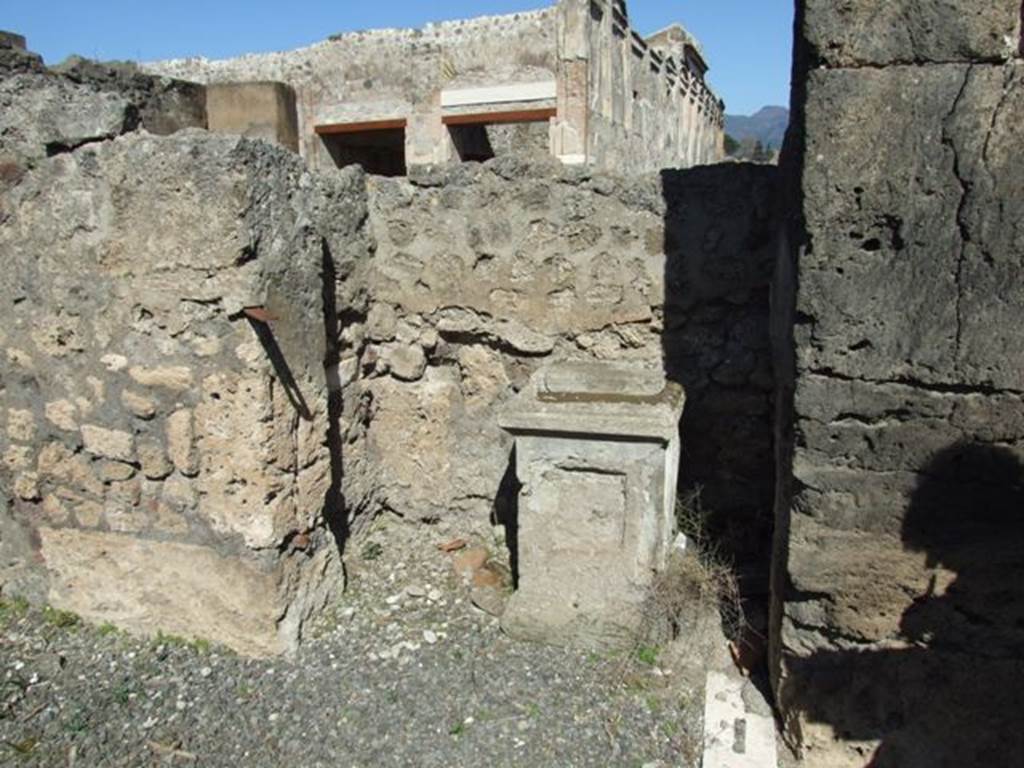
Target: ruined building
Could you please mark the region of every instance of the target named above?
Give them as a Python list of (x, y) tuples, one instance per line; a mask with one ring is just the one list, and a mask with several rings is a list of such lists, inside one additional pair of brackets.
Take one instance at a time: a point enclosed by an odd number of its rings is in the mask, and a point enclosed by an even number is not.
[(715, 162), (723, 156), (724, 105), (703, 80), (708, 68), (697, 41), (678, 24), (645, 38), (630, 27), (624, 0), (562, 0), (537, 12), (430, 25), (416, 30), (376, 30), (339, 35), (309, 47), (289, 52), (251, 55), (229, 60), (186, 59), (145, 65), (149, 72), (207, 84), (210, 129), (272, 138), (300, 152), (310, 166), (319, 169), (356, 163), (375, 174), (403, 175), (407, 169), (458, 160), (485, 160), (515, 148), (532, 147), (547, 150), (567, 164), (586, 164), (609, 171), (638, 172)]
[[(700, 163), (717, 159), (721, 106), (704, 87), (698, 47), (675, 27), (644, 41), (629, 31), (622, 5), (565, 1), (548, 11), (411, 32), (351, 35), (287, 54), (130, 67), (73, 61), (49, 70), (12, 35), (0, 39), (0, 393), (0, 588), (136, 631), (200, 635), (258, 656), (294, 649), (309, 622), (343, 587), (346, 549), (376, 513), (395, 513), (426, 531), (487, 536), (516, 509), (518, 467), (510, 412), (553, 363), (614, 363), (638, 372), (621, 390), (657, 401), (643, 383), (655, 372), (685, 395), (680, 441), (658, 435), (679, 457), (679, 490), (701, 489), (715, 536), (742, 566), (747, 592), (771, 599), (769, 667), (780, 721), (792, 750), (810, 766), (1011, 765), (1024, 747), (1018, 721), (1024, 702), (1024, 336), (1024, 191), (1020, 156), (1024, 77), (1021, 5), (1015, 0), (937, 3), (799, 1), (791, 128), (780, 167)], [(592, 532), (566, 516), (571, 544)]]

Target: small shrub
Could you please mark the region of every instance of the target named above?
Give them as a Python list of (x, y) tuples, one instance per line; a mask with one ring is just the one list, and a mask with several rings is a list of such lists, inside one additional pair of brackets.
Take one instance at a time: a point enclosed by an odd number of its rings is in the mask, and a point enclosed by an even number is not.
[(10, 599), (0, 598), (0, 624), (5, 624), (10, 621), (16, 620), (25, 616), (28, 612), (30, 607), (28, 601), (21, 597), (15, 597)]
[(680, 498), (676, 506), (676, 517), (679, 531), (687, 536), (690, 551), (685, 558), (678, 558), (654, 585), (653, 596), (656, 604), (661, 603), (670, 614), (676, 615), (685, 606), (680, 601), (697, 599), (699, 606), (714, 605), (718, 610), (726, 639), (735, 642), (742, 636), (745, 623), (738, 581), (731, 561), (708, 534), (711, 512), (703, 506), (701, 488), (697, 487)]
[(384, 550), (382, 545), (377, 542), (368, 542), (363, 548), (361, 554), (363, 560), (372, 561), (379, 559), (383, 554)]
[(43, 617), (45, 621), (55, 627), (62, 629), (67, 629), (77, 627), (81, 622), (81, 618), (76, 614), (72, 612), (56, 609), (50, 606), (43, 607)]
[(166, 648), (178, 648), (189, 649), (197, 653), (206, 654), (210, 652), (212, 646), (209, 640), (202, 638), (187, 638), (177, 635), (164, 633), (159, 630), (157, 634), (153, 639), (151, 644), (155, 647), (163, 646)]
[(4, 741), (3, 744), (20, 757), (26, 757), (32, 754), (35, 750), (38, 744), (38, 740), (33, 737), (28, 737), (19, 741), (15, 742)]
[(122, 705), (126, 705), (130, 703), (134, 689), (132, 685), (127, 681), (123, 681), (113, 689), (112, 695), (115, 701)]
[(652, 666), (656, 665), (660, 651), (658, 647), (654, 646), (640, 645), (636, 651), (636, 659), (647, 666)]

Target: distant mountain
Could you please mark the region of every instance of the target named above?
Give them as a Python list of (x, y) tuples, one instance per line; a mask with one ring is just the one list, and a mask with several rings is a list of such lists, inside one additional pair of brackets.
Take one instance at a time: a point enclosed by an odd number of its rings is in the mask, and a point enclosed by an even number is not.
[(776, 106), (765, 106), (753, 115), (748, 116), (740, 115), (726, 115), (725, 133), (739, 142), (746, 140), (759, 140), (766, 148), (775, 149), (781, 148), (789, 119), (789, 112), (787, 108)]

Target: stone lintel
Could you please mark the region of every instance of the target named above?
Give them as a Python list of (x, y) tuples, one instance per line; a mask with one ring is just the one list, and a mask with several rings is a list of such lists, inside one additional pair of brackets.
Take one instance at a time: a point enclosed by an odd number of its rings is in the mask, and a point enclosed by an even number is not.
[(536, 82), (504, 84), (498, 84), (476, 87), (445, 89), (441, 92), (441, 107), (475, 106), (551, 100), (556, 98), (556, 81), (550, 80)]

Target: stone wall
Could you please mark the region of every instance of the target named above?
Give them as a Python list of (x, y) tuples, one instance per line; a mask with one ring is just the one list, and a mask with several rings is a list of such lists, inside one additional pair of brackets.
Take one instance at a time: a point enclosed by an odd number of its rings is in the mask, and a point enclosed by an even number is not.
[[(534, 12), (428, 25), (423, 30), (376, 30), (334, 36), (327, 41), (290, 52), (249, 55), (229, 60), (183, 59), (145, 64), (146, 71), (204, 83), (280, 81), (296, 90), (301, 155), (315, 168), (330, 168), (335, 162), (315, 126), (405, 120), (405, 162), (408, 167), (449, 162), (460, 157), (441, 119), (467, 110), (473, 113), (557, 107), (557, 118), (536, 123), (551, 136), (542, 148), (570, 163), (589, 163), (608, 172), (635, 173), (718, 162), (724, 155), (724, 105), (709, 89), (701, 72), (691, 68), (682, 40), (697, 44), (678, 26), (661, 34), (652, 45), (630, 27), (623, 0), (559, 0), (554, 7)], [(442, 93), (480, 86), (539, 84), (550, 84), (553, 97), (442, 108)]]
[(41, 72), (45, 69), (41, 55), (26, 51), (26, 41), (24, 37), (15, 33), (0, 31), (0, 78), (6, 77), (15, 74), (30, 72)]
[(140, 127), (154, 134), (169, 134), (188, 127), (206, 128), (205, 88), (196, 84), (142, 74), (134, 65), (119, 63), (102, 63), (73, 58), (54, 69), (46, 69), (38, 56), (19, 49), (0, 45), (0, 189), (44, 158), (91, 142), (105, 140)]
[(783, 409), (778, 431), (792, 440), (781, 452), (777, 535), (775, 635), (776, 689), (790, 739), (812, 766), (1011, 765), (1023, 746), (1018, 725), (1024, 687), (1024, 520), (1024, 339), (1018, 330), (1024, 313), (1024, 195), (1019, 151), (1024, 99), (1020, 2), (836, 3), (811, 0), (800, 5), (794, 99), (795, 130), (786, 160), (797, 172), (800, 211), (790, 338), (780, 337), (780, 384), (793, 398), (792, 421)]
[[(163, 137), (125, 131), (126, 100), (52, 78), (23, 75), (3, 82), (1, 96), (18, 99), (21, 131), (5, 131), (4, 152), (22, 162), (0, 199), (1, 302), (8, 320), (1, 330), (0, 484), (10, 505), (0, 524), (0, 582), (5, 593), (19, 593), (139, 632), (165, 631), (219, 641), (246, 653), (269, 654), (295, 647), (306, 619), (343, 585), (336, 538), (344, 528), (340, 497), (340, 443), (335, 345), (328, 342), (336, 304), (357, 305), (343, 283), (367, 248), (360, 235), (365, 212), (364, 177), (354, 170), (313, 177), (294, 154), (263, 144), (191, 130)], [(266, 307), (271, 324), (246, 319), (244, 307)]]
[(85, 85), (101, 92), (114, 93), (126, 99), (135, 106), (140, 126), (152, 134), (167, 135), (189, 127), (207, 128), (206, 90), (202, 85), (166, 77), (156, 77), (143, 73), (135, 62), (97, 62), (73, 56), (49, 70), (73, 83)]
[(553, 12), (549, 10), (428, 25), (422, 29), (373, 30), (332, 36), (329, 40), (289, 52), (246, 55), (235, 59), (212, 61), (201, 57), (146, 64), (147, 71), (202, 83), (277, 81), (290, 85), (296, 92), (301, 154), (316, 168), (334, 167), (329, 152), (313, 129), (317, 124), (409, 118), (406, 149), (407, 164), (445, 162), (448, 158), (448, 141), (441, 119), (440, 88), (471, 86), (484, 82), (529, 82), (554, 80), (555, 56)]
[(672, 47), (651, 44), (630, 27), (624, 1), (618, 0), (562, 0), (558, 6), (559, 48), (559, 88), (558, 115), (552, 129), (554, 154), (572, 162), (589, 162), (602, 169), (630, 173), (648, 172), (670, 167), (687, 167), (717, 162), (724, 157), (724, 104), (710, 91), (701, 72), (693, 71)]
[(213, 132), (235, 134), (279, 144), (294, 151), (298, 151), (298, 130), (296, 122), (295, 94), (291, 88), (284, 84), (276, 82), (248, 82), (227, 84), (212, 84), (205, 87), (207, 95), (207, 117), (209, 129)]
[[(774, 168), (730, 165), (619, 180), (531, 153), (414, 172), (410, 179), (366, 177), (355, 169), (310, 172), (299, 157), (271, 144), (192, 129), (160, 137), (138, 130), (141, 99), (131, 79), (29, 73), (0, 81), (0, 161), (0, 250), (8, 267), (0, 281), (0, 298), (12, 318), (1, 331), (0, 491), (7, 502), (0, 523), (0, 588), (137, 631), (200, 635), (253, 654), (294, 648), (306, 619), (343, 585), (339, 556), (351, 531), (380, 511), (483, 535), (515, 496), (509, 437), (498, 428), (498, 414), (538, 367), (554, 360), (613, 360), (666, 371), (689, 390), (683, 426), (683, 484), (703, 486), (706, 499), (737, 532), (762, 531), (768, 520), (771, 380), (766, 327), (774, 211)], [(736, 551), (764, 555), (747, 540), (736, 537)]]
[(552, 160), (530, 165), (511, 157), (414, 176), (408, 180), (372, 178), (370, 185), (371, 227), (377, 245), (368, 282), (371, 305), (365, 328), (361, 386), (372, 404), (365, 447), (373, 474), (365, 486), (379, 505), (410, 517), (464, 526), (486, 526), (498, 495), (508, 496), (510, 439), (497, 426), (499, 412), (538, 367), (554, 360), (593, 359), (633, 362), (637, 367), (663, 367), (687, 388), (681, 475), (687, 487), (700, 486), (739, 555), (766, 564), (771, 501), (771, 364), (767, 331), (768, 287), (772, 262), (774, 168), (723, 166), (622, 180), (564, 169)]

